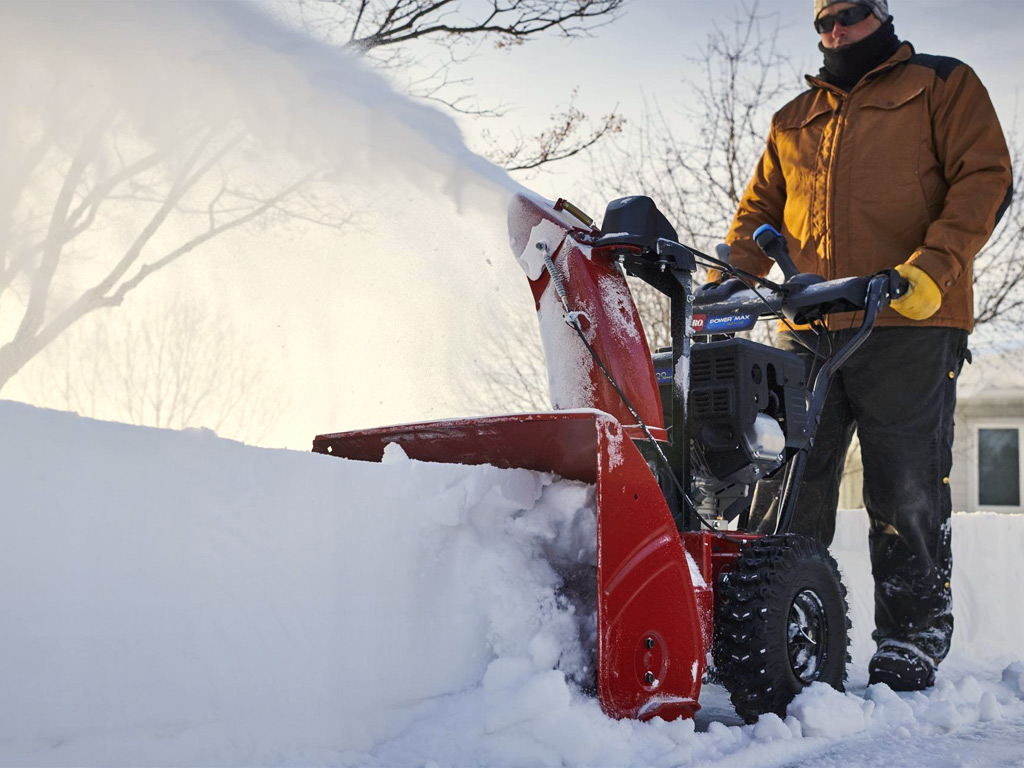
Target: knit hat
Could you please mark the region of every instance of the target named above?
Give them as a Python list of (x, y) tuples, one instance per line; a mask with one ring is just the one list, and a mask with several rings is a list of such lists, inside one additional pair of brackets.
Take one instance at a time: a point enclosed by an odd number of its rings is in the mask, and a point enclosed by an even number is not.
[(814, 19), (817, 20), (822, 11), (831, 5), (837, 2), (848, 2), (868, 7), (879, 20), (884, 22), (889, 18), (888, 5), (888, 0), (814, 0)]

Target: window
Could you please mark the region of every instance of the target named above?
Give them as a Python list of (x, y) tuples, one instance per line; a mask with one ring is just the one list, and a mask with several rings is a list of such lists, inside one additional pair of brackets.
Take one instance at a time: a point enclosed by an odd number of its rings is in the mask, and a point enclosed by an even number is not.
[(993, 422), (977, 425), (975, 434), (976, 478), (976, 508), (983, 510), (1006, 511), (1022, 511), (1022, 499), (1021, 427), (1015, 424)]

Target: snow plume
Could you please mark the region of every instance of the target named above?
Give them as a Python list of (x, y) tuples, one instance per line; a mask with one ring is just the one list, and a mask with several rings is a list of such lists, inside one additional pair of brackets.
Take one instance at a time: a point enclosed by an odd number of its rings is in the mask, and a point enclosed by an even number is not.
[(98, 0), (75, 2), (13, 2), (0, 4), (0, 59), (4, 72), (17, 75), (3, 78), (4, 117), (28, 108), (38, 109), (48, 128), (73, 141), (87, 123), (111, 109), (123, 110), (144, 138), (174, 139), (173, 129), (190, 120), (214, 127), (237, 121), (260, 140), (267, 153), (286, 152), (298, 161), (330, 164), (341, 177), (366, 183), (390, 174), (405, 174), (436, 187), (438, 178), (451, 197), (468, 202), (467, 185), (477, 184), (509, 190), (517, 188), (504, 172), (468, 150), (454, 121), (437, 110), (395, 92), (381, 76), (361, 64), (357, 58), (278, 24), (250, 4), (193, 0), (151, 3), (112, 3)]
[[(275, 375), (290, 386), (282, 399), (295, 405), (266, 443), (302, 447), (318, 431), (451, 414), (457, 398), (449, 384), (475, 363), (468, 328), (498, 332), (508, 318), (496, 311), (484, 327), (480, 317), (509, 285), (529, 295), (508, 251), (504, 214), (508, 195), (519, 187), (500, 169), (467, 149), (456, 122), (436, 108), (400, 94), (359, 58), (279, 24), (248, 2), (133, 2), (27, 0), (0, 3), (0, 238), (0, 273), (20, 264), (37, 266), (43, 244), (67, 239), (57, 268), (31, 268), (0, 284), (0, 344), (11, 338), (31, 291), (48, 294), (47, 319), (51, 319), (104, 277), (141, 241), (142, 255), (117, 278), (123, 282), (211, 229), (221, 230), (145, 278), (119, 308), (90, 315), (113, 328), (153, 299), (183, 291), (245, 331), (249, 345), (275, 355)], [(383, 349), (419, 372), (414, 383), (397, 378)], [(33, 399), (31, 385), (16, 381), (4, 395)], [(528, 297), (508, 304), (531, 313)], [(236, 228), (221, 225), (259, 213)], [(48, 236), (51, 220), (66, 227)]]

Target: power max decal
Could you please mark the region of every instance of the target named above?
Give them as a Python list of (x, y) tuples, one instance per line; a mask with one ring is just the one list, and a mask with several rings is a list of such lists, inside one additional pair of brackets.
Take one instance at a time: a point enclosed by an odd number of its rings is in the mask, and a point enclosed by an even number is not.
[(694, 333), (701, 334), (734, 332), (751, 329), (758, 318), (753, 313), (743, 313), (714, 317), (709, 317), (705, 315), (694, 315), (691, 324)]

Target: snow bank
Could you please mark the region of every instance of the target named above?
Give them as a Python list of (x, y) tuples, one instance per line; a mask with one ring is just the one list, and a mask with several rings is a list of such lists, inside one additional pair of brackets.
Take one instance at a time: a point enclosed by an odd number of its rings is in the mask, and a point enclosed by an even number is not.
[[(0, 761), (20, 764), (38, 757), (43, 763), (240, 763), (319, 760), (318, 748), (364, 751), (407, 728), (422, 702), (483, 685), (488, 695), (510, 699), (497, 721), (528, 717), (538, 706), (536, 692), (569, 697), (562, 670), (579, 673), (587, 663), (569, 607), (555, 594), (560, 581), (542, 551), (562, 543), (584, 562), (594, 562), (592, 489), (537, 473), (416, 463), (393, 451), (383, 465), (348, 462), (317, 455), (250, 448), (201, 432), (176, 433), (86, 420), (2, 402), (0, 456), (4, 535), (0, 548), (0, 691)], [(496, 656), (506, 665), (487, 672)]]
[[(769, 715), (753, 726), (740, 726), (718, 687), (707, 686), (699, 721), (616, 722), (570, 682), (587, 675), (594, 628), (563, 594), (563, 575), (586, 576), (594, 561), (592, 489), (534, 472), (415, 463), (393, 448), (381, 465), (243, 446), (203, 432), (169, 432), (92, 421), (0, 400), (0, 483), (4, 489), (0, 549), (0, 765), (576, 765), (793, 764), (858, 740), (928, 743), (935, 738), (974, 738), (982, 725), (1005, 735), (988, 754), (1002, 755), (1024, 724), (1024, 664), (992, 660), (942, 668), (938, 686), (926, 696), (863, 687), (864, 670), (855, 666), (847, 695), (816, 685), (798, 697), (785, 721)], [(959, 581), (968, 582), (1000, 565), (1010, 574), (1024, 539), (1024, 518), (960, 519)], [(1013, 655), (1024, 625), (1019, 611), (991, 617), (983, 583), (962, 598), (981, 600), (971, 628), (958, 627), (957, 652), (989, 656)], [(842, 562), (856, 600), (866, 587), (847, 553)]]

